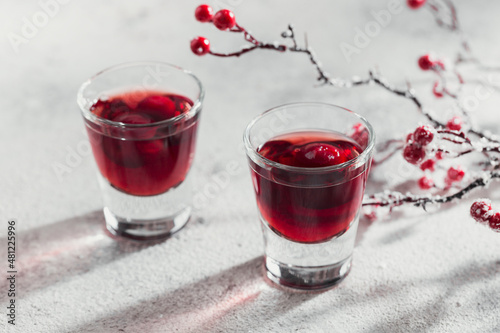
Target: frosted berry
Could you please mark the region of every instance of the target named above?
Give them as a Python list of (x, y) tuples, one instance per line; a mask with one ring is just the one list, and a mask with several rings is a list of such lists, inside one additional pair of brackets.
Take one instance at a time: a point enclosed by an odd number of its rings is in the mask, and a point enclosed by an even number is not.
[(424, 171), (427, 170), (431, 171), (431, 172), (435, 171), (435, 167), (436, 163), (435, 160), (429, 159), (421, 163), (420, 168), (420, 169)]
[(491, 216), (490, 217), (488, 222), (490, 228), (498, 232), (500, 232), (500, 213), (498, 212)]
[(210, 50), (210, 43), (208, 39), (204, 37), (195, 37), (197, 38), (192, 39), (190, 44), (192, 52), (197, 55), (200, 56), (207, 54)]
[(446, 128), (450, 130), (460, 131), (462, 128), (462, 121), (460, 117), (456, 116), (447, 121)]
[(410, 8), (415, 9), (417, 9), (423, 6), (426, 2), (426, 0), (407, 0), (407, 4)]
[(419, 163), (424, 159), (426, 154), (425, 151), (422, 146), (416, 143), (411, 143), (406, 145), (403, 151), (403, 155), (404, 159), (410, 163), (415, 165)]
[(491, 204), (489, 200), (481, 200), (479, 201), (475, 201), (472, 205), (470, 209), (470, 213), (473, 218), (478, 222), (487, 222), (492, 216), (492, 209)]
[(209, 5), (203, 4), (199, 6), (198, 6), (195, 11), (195, 19), (201, 22), (208, 22), (212, 20), (213, 16), (213, 10)]
[(428, 144), (433, 140), (434, 136), (434, 134), (432, 130), (429, 126), (419, 126), (414, 132), (414, 141), (418, 143), (423, 146), (427, 145)]
[(450, 167), (447, 172), (447, 177), (450, 181), (455, 182), (461, 181), (464, 177), (465, 173), (463, 169), (459, 166), (455, 167)]
[(424, 176), (425, 177), (421, 177), (418, 181), (418, 185), (421, 189), (425, 190), (432, 189), (430, 188), (434, 187), (434, 182), (431, 178)]
[(421, 69), (425, 71), (428, 70), (429, 70), (433, 67), (434, 63), (434, 62), (429, 54), (428, 54), (421, 56), (418, 60), (418, 64)]
[(236, 22), (234, 13), (231, 11), (226, 9), (222, 9), (215, 14), (213, 18), (214, 25), (220, 30), (227, 30), (232, 28), (235, 26)]

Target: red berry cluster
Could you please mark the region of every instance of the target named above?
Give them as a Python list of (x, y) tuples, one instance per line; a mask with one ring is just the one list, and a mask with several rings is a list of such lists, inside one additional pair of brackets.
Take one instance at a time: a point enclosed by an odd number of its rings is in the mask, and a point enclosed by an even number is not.
[(481, 199), (474, 202), (470, 209), (470, 213), (473, 218), (479, 223), (488, 224), (490, 228), (500, 233), (500, 212), (493, 212), (490, 200), (486, 199)]
[(419, 164), (423, 161), (426, 156), (426, 151), (425, 146), (429, 145), (432, 141), (434, 137), (434, 130), (428, 125), (418, 127), (413, 133), (408, 134), (406, 141), (407, 141), (405, 146), (403, 150), (403, 158), (410, 163), (415, 165)]
[[(482, 177), (473, 179), (473, 172), (467, 177), (473, 181), (465, 187), (458, 183), (465, 179), (465, 171), (459, 166), (445, 165), (444, 157), (449, 159), (475, 152), (500, 152), (497, 139), (487, 133), (471, 128), (471, 123), (456, 116), (444, 122), (433, 117), (432, 112), (428, 112), (411, 88), (409, 83), (406, 90), (389, 85), (380, 75), (370, 72), (369, 78), (363, 80), (359, 79), (345, 80), (341, 78), (331, 78), (323, 69), (310, 47), (301, 47), (297, 42), (293, 26), (289, 25), (287, 30), (280, 35), (294, 44), (265, 43), (257, 39), (247, 30), (236, 23), (235, 15), (229, 10), (223, 9), (215, 13), (211, 7), (205, 4), (197, 7), (195, 11), (195, 18), (200, 22), (212, 23), (220, 30), (240, 33), (249, 44), (234, 52), (228, 53), (221, 53), (211, 50), (209, 40), (204, 37), (196, 37), (191, 42), (191, 49), (197, 56), (209, 53), (213, 56), (226, 57), (236, 57), (256, 49), (267, 49), (281, 52), (290, 51), (307, 55), (319, 74), (317, 80), (326, 85), (336, 87), (369, 85), (373, 83), (400, 96), (404, 96), (415, 104), (420, 113), (427, 117), (433, 126), (421, 126), (408, 135), (405, 143), (397, 139), (387, 140), (384, 151), (393, 150), (374, 164), (380, 164), (401, 150), (406, 161), (419, 167), (424, 174), (418, 181), (419, 188), (427, 190), (433, 189), (434, 194), (417, 195), (409, 194), (405, 196), (395, 191), (389, 191), (372, 195), (363, 205), (372, 208), (386, 207), (390, 209), (405, 204), (412, 204), (423, 207), (427, 204), (447, 203), (461, 198), (473, 189), (486, 186), (489, 181)], [(461, 89), (451, 89), (447, 84), (449, 76), (455, 76), (460, 86), (466, 83), (457, 68), (461, 63), (471, 61), (466, 57), (460, 56), (456, 62), (445, 62), (427, 53), (418, 58), (418, 65), (421, 70), (429, 72), (437, 77), (432, 90), (436, 98), (447, 97), (459, 101)], [(435, 1), (419, 0), (407, 0), (407, 5), (412, 9), (419, 9), (426, 5), (440, 26), (455, 32), (461, 32), (456, 15), (456, 11), (452, 1), (443, 1), (438, 5)], [(356, 124), (349, 135), (363, 147), (368, 143), (368, 133), (361, 124)], [(322, 165), (334, 152), (328, 147), (313, 147), (312, 150), (318, 153), (318, 163)], [(500, 178), (496, 156), (488, 158), (494, 168), (483, 170), (493, 178)], [(494, 229), (500, 230), (500, 212), (488, 218)], [(485, 145), (477, 145), (467, 136), (470, 134), (484, 141)], [(467, 41), (462, 40), (462, 45), (467, 54), (471, 51)], [(376, 218), (377, 214), (374, 210), (369, 214), (369, 218)], [(435, 175), (440, 174), (439, 187), (433, 183), (439, 178)], [(468, 116), (466, 110), (462, 108), (466, 120)], [(453, 146), (467, 148), (461, 149), (447, 148)], [(448, 193), (453, 189), (458, 189), (455, 193)], [(476, 59), (472, 58), (474, 63), (479, 63)], [(448, 17), (451, 21), (447, 22)]]
[[(439, 74), (440, 71), (445, 71), (445, 66), (444, 61), (440, 60), (441, 59), (436, 59), (432, 56), (428, 54), (425, 54), (418, 59), (418, 65), (423, 71), (427, 71), (431, 70)], [(438, 80), (434, 83), (432, 91), (434, 95), (438, 98), (442, 97), (446, 94), (450, 94), (446, 87), (443, 86), (443, 82), (440, 80)]]
[[(432, 126), (424, 125), (419, 127), (412, 133), (408, 134), (406, 140), (406, 144), (403, 149), (403, 156), (406, 161), (412, 164), (419, 166), (421, 170), (427, 173), (436, 171), (437, 160), (443, 159), (443, 153), (440, 151), (435, 152), (435, 157), (425, 158), (431, 153), (437, 150), (429, 147), (429, 146), (434, 140), (436, 132)], [(447, 187), (451, 186), (454, 182), (459, 182), (465, 177), (465, 171), (460, 166), (452, 167), (447, 170), (444, 182)], [(427, 174), (418, 180), (418, 184), (421, 189), (426, 190), (433, 188), (435, 184), (432, 178)]]
[[(434, 138), (434, 130), (429, 126), (419, 126), (413, 133), (408, 134), (406, 141), (406, 144), (403, 150), (403, 158), (410, 163), (416, 165), (420, 164), (420, 168), (424, 171), (427, 170), (434, 171), (435, 165), (435, 161), (431, 159), (424, 161), (426, 154), (426, 146), (432, 142)], [(418, 184), (421, 189), (429, 189), (435, 186), (431, 177), (424, 176), (419, 179)]]
[[(214, 14), (213, 10), (209, 5), (203, 4), (196, 8), (195, 13), (195, 17), (198, 21), (203, 23), (210, 22), (214, 24), (218, 29), (223, 31), (233, 29), (236, 25), (236, 21), (235, 16), (233, 12), (227, 9), (223, 9), (219, 11)], [(204, 55), (210, 52), (210, 43), (208, 39), (204, 37), (198, 36), (191, 40), (190, 46), (193, 53), (199, 56)]]

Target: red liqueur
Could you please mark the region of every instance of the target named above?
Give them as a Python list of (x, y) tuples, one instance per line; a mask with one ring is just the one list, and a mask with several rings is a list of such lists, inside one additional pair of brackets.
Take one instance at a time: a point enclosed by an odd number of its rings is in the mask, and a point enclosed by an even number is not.
[(354, 220), (362, 202), (368, 170), (348, 162), (354, 159), (362, 153), (363, 148), (351, 138), (336, 132), (316, 131), (301, 131), (278, 136), (268, 141), (259, 148), (257, 152), (266, 159), (281, 164), (270, 168), (262, 168), (251, 161), (253, 179), (259, 209), (264, 219), (274, 231), (293, 241), (307, 243), (322, 242), (343, 234)]
[(161, 194), (178, 185), (184, 180), (190, 168), (194, 154), (196, 135), (197, 117), (179, 117), (191, 109), (193, 102), (188, 98), (180, 95), (153, 91), (132, 91), (97, 100), (90, 109), (94, 115), (104, 120), (98, 126), (89, 121), (86, 122), (93, 153), (102, 176), (115, 188), (126, 193), (139, 196), (149, 196)]

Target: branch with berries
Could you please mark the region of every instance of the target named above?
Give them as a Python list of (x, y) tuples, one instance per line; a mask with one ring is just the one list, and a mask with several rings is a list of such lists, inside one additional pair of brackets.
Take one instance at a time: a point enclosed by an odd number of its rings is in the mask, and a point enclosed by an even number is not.
[[(338, 88), (349, 88), (371, 84), (402, 98), (409, 100), (429, 124), (418, 127), (403, 139), (391, 139), (379, 144), (377, 155), (373, 162), (373, 166), (379, 166), (394, 156), (401, 154), (405, 161), (420, 169), (423, 174), (416, 183), (421, 190), (429, 192), (422, 195), (409, 193), (405, 194), (394, 191), (387, 191), (367, 196), (362, 205), (372, 209), (367, 215), (375, 217), (377, 208), (388, 207), (390, 212), (396, 207), (407, 204), (425, 208), (429, 205), (447, 203), (461, 199), (475, 189), (486, 186), (493, 180), (500, 178), (499, 168), (500, 140), (496, 136), (472, 126), (470, 114), (460, 103), (463, 86), (467, 84), (459, 70), (462, 64), (467, 63), (476, 65), (478, 70), (489, 70), (493, 68), (484, 65), (474, 56), (460, 26), (456, 8), (451, 0), (407, 0), (407, 5), (412, 9), (428, 8), (434, 17), (438, 26), (459, 35), (463, 52), (457, 55), (455, 62), (451, 66), (443, 60), (428, 54), (421, 56), (417, 62), (421, 70), (433, 72), (436, 78), (432, 87), (432, 92), (436, 98), (450, 98), (456, 102), (460, 114), (446, 120), (438, 119), (432, 109), (425, 106), (409, 83), (403, 89), (388, 82), (378, 71), (371, 70), (365, 78), (356, 77), (349, 79), (332, 76), (324, 70), (315, 53), (306, 40), (304, 46), (299, 45), (294, 27), (290, 24), (281, 35), (283, 42), (262, 42), (237, 22), (234, 13), (226, 8), (215, 13), (209, 5), (199, 5), (195, 11), (195, 18), (200, 22), (213, 24), (219, 30), (241, 34), (248, 45), (229, 53), (212, 51), (208, 38), (198, 36), (192, 40), (190, 45), (193, 53), (200, 56), (208, 54), (219, 57), (237, 57), (259, 49), (266, 49), (283, 53), (301, 53), (306, 55), (317, 73), (317, 81), (320, 85)], [(471, 208), (471, 215), (478, 221), (488, 225), (495, 230), (500, 231), (500, 213), (493, 213), (490, 205), (483, 205), (487, 201), (481, 200), (475, 202)], [(454, 162), (460, 158), (475, 153), (482, 157), (475, 170), (467, 170)], [(474, 209), (479, 204), (490, 209), (479, 218)], [(350, 135), (362, 135), (364, 129), (357, 124)], [(453, 81), (459, 87), (451, 90), (449, 80)], [(436, 181), (441, 176), (441, 181)]]

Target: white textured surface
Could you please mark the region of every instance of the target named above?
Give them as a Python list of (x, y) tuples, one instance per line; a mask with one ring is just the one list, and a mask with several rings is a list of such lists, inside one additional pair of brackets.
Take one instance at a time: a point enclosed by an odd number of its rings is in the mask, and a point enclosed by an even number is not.
[[(9, 32), (20, 33), (24, 17), (30, 18), (41, 9), (38, 1), (3, 1), (0, 5), (1, 38), (0, 87), (1, 162), (0, 167), (0, 271), (0, 330), (11, 332), (460, 332), (500, 332), (500, 236), (472, 222), (467, 213), (473, 197), (490, 195), (497, 208), (500, 204), (500, 192), (480, 192), (460, 203), (429, 215), (413, 208), (394, 215), (391, 220), (371, 223), (362, 220), (352, 273), (336, 289), (320, 294), (297, 294), (277, 290), (263, 281), (261, 267), (262, 243), (250, 180), (240, 143), (244, 126), (255, 114), (288, 101), (314, 100), (337, 103), (360, 112), (373, 122), (381, 139), (412, 129), (413, 106), (376, 89), (364, 88), (348, 91), (312, 87), (316, 75), (305, 57), (262, 51), (237, 59), (197, 58), (189, 52), (188, 41), (197, 34), (208, 36), (217, 50), (232, 49), (242, 44), (238, 36), (221, 33), (214, 28), (195, 22), (192, 15), (198, 1), (91, 1), (69, 1), (16, 55), (6, 37)], [(104, 233), (100, 199), (92, 157), (87, 155), (59, 180), (53, 170), (52, 163), (64, 163), (69, 150), (75, 150), (85, 137), (74, 97), (79, 86), (91, 74), (116, 63), (146, 59), (166, 61), (193, 70), (205, 84), (207, 92), (193, 173), (201, 190), (232, 161), (241, 168), (182, 232), (164, 243), (148, 246), (112, 240)], [(372, 17), (370, 11), (387, 8), (386, 1), (274, 1), (222, 1), (234, 5), (238, 21), (264, 40), (275, 40), (288, 23), (294, 23), (298, 31), (308, 31), (308, 38), (329, 71), (342, 76), (361, 75), (375, 64), (392, 80), (418, 82), (429, 76), (416, 70), (415, 58), (428, 50), (452, 55), (457, 39), (436, 28), (429, 13), (403, 10), (348, 66), (338, 47), (340, 41), (352, 42), (355, 27), (363, 27)], [(500, 59), (497, 16), (500, 7), (497, 1), (459, 1), (460, 16), (478, 54), (488, 60)], [(18, 237), (17, 327), (6, 325), (6, 237), (6, 219), (17, 217)], [(498, 130), (498, 101), (493, 98), (481, 103), (483, 119), (496, 118), (496, 123), (489, 122), (490, 128)], [(384, 173), (374, 172), (374, 180), (384, 180)], [(428, 93), (429, 83), (417, 88)]]

